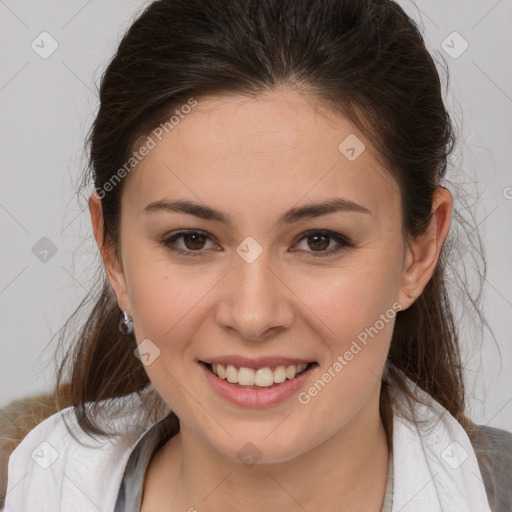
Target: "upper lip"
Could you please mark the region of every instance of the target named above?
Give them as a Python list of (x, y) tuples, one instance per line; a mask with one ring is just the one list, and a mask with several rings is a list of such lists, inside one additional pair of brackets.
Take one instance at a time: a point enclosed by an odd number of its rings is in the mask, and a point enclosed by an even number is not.
[(274, 367), (280, 365), (288, 366), (312, 363), (315, 361), (298, 358), (293, 358), (282, 356), (264, 356), (253, 358), (249, 358), (238, 355), (227, 355), (223, 356), (210, 357), (200, 360), (205, 363), (214, 364), (233, 365), (238, 368), (242, 367), (256, 369), (266, 367)]

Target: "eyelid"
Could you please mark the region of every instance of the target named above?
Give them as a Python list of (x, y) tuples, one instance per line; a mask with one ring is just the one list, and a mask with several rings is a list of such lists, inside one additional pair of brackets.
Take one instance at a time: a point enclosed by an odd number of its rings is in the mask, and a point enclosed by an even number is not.
[(339, 233), (323, 229), (315, 229), (303, 232), (294, 244), (295, 245), (308, 237), (314, 235), (326, 235), (336, 242), (337, 242), (337, 246), (328, 250), (320, 251), (309, 251), (295, 250), (292, 252), (303, 252), (309, 255), (306, 257), (320, 258), (324, 257), (326, 258), (332, 255), (338, 254), (342, 250), (355, 247), (355, 244), (346, 236)]
[(176, 248), (172, 247), (171, 243), (187, 235), (196, 234), (203, 235), (206, 239), (215, 244), (216, 244), (215, 239), (208, 233), (204, 231), (196, 229), (184, 229), (169, 233), (163, 238), (160, 243), (168, 250), (174, 253), (180, 254), (182, 255), (195, 257), (200, 256), (205, 256), (206, 251), (202, 249), (195, 251)]
[[(338, 246), (328, 250), (320, 251), (291, 250), (293, 252), (302, 252), (308, 254), (308, 257), (327, 257), (336, 254), (344, 249), (355, 247), (355, 244), (346, 236), (339, 233), (323, 229), (314, 229), (301, 233), (294, 243), (294, 246), (311, 235), (326, 235), (336, 242)], [(166, 249), (174, 253), (192, 257), (205, 256), (207, 251), (203, 249), (195, 250), (197, 251), (180, 249), (172, 246), (171, 243), (187, 235), (194, 234), (204, 235), (206, 239), (213, 243), (216, 243), (214, 237), (204, 231), (196, 229), (182, 229), (168, 234), (160, 242)]]

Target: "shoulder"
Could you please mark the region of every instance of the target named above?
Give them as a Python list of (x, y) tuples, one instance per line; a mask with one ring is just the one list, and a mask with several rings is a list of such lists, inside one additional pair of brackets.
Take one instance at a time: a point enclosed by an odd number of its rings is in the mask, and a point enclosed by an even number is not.
[[(82, 512), (113, 509), (124, 470), (130, 454), (137, 441), (153, 424), (149, 421), (142, 421), (131, 412), (108, 420), (107, 429), (121, 434), (115, 436), (94, 438), (86, 434), (78, 425), (73, 409), (70, 407), (51, 416), (32, 429), (11, 454), (8, 464), (8, 481), (5, 505), (5, 512), (13, 512), (21, 510), (47, 512), (61, 510)], [(113, 406), (108, 400), (100, 404), (107, 417)]]
[(484, 425), (474, 425), (476, 434), (475, 441), (476, 446), (482, 448), (498, 450), (504, 449), (503, 455), (512, 457), (512, 432)]
[(509, 512), (512, 508), (512, 494), (510, 491), (512, 488), (512, 433), (504, 430), (482, 425), (474, 425), (474, 432), (471, 437), (472, 444), (477, 458), (488, 495), (490, 506), (493, 512)]

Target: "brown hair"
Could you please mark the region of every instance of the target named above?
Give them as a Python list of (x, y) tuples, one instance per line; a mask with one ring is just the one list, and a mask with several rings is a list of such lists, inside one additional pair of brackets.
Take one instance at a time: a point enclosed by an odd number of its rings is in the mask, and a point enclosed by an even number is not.
[[(138, 140), (171, 116), (173, 110), (191, 99), (214, 94), (236, 94), (257, 95), (283, 85), (312, 94), (349, 119), (367, 135), (401, 190), (404, 236), (412, 238), (424, 232), (430, 220), (433, 193), (445, 176), (447, 161), (456, 140), (443, 100), (440, 78), (418, 28), (398, 5), (390, 0), (159, 0), (148, 6), (129, 28), (101, 80), (99, 110), (88, 138), (90, 149), (89, 174), (97, 191), (103, 191), (115, 172), (129, 160)], [(389, 379), (384, 380), (381, 395), (381, 413), (389, 433), (390, 405), (389, 381), (416, 400), (421, 400), (405, 386), (404, 374), (446, 408), (468, 431), (471, 423), (465, 415), (465, 395), (458, 337), (445, 281), (445, 268), (451, 253), (444, 247), (432, 278), (413, 306), (397, 314), (389, 356)], [(99, 270), (99, 293), (87, 318), (59, 366), (56, 390), (68, 379), (71, 399), (80, 425), (88, 434), (107, 434), (95, 421), (94, 407), (86, 408), (84, 404), (146, 391), (150, 382), (141, 362), (134, 356), (135, 338), (121, 335), (117, 329), (120, 311), (105, 273)], [(120, 204), (124, 180), (102, 195), (104, 239), (119, 258)], [(470, 305), (482, 320), (477, 301), (462, 284)], [(83, 311), (89, 299), (85, 298), (72, 317)], [(146, 406), (156, 410), (160, 399), (155, 393), (155, 401)], [(61, 340), (66, 339), (67, 323)]]

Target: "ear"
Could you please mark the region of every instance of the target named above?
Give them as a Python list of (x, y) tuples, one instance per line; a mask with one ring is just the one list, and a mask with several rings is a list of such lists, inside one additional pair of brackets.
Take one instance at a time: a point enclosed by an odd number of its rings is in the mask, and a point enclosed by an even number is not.
[(435, 270), (443, 244), (449, 232), (451, 214), (453, 205), (452, 197), (449, 191), (442, 187), (437, 187), (433, 195), (431, 219), (427, 231), (408, 242), (405, 251), (405, 262), (398, 301), (402, 306), (402, 310), (407, 309), (421, 293), (431, 278)]
[(130, 315), (131, 309), (128, 297), (127, 290), (126, 281), (121, 261), (116, 257), (113, 248), (108, 240), (104, 242), (103, 237), (104, 233), (103, 222), (102, 204), (100, 197), (96, 191), (90, 197), (88, 201), (94, 235), (99, 248), (105, 269), (111, 286), (114, 292), (118, 304), (121, 310), (127, 310)]

